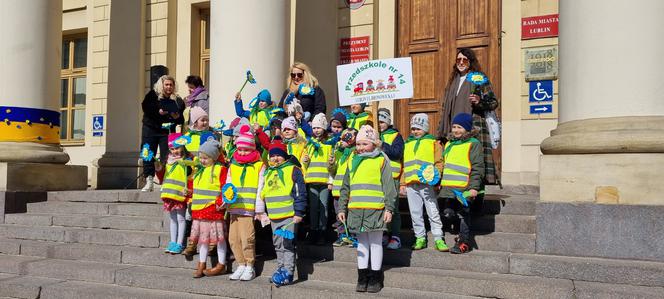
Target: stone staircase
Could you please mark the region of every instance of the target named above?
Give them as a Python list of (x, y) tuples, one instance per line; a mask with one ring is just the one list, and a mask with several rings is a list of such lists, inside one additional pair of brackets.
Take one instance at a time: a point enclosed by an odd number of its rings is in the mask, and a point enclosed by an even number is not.
[[(486, 215), (473, 220), (477, 249), (466, 255), (440, 253), (430, 248), (415, 252), (408, 249), (412, 237), (406, 204), (402, 202), (404, 249), (384, 252), (385, 288), (379, 295), (354, 293), (356, 274), (356, 254), (353, 248), (299, 245), (298, 282), (291, 286), (276, 288), (267, 281), (277, 265), (269, 254), (260, 256), (256, 266), (259, 276), (251, 282), (233, 282), (224, 276), (196, 279), (191, 278), (194, 263), (179, 255), (164, 254), (162, 249), (168, 242), (168, 221), (163, 214), (158, 192), (143, 193), (136, 191), (75, 191), (48, 193), (48, 201), (28, 204), (27, 213), (6, 215), (4, 224), (0, 224), (0, 298), (210, 298), (215, 297), (238, 298), (335, 298), (339, 297), (438, 298), (664, 298), (664, 263), (643, 261), (539, 255), (535, 253), (535, 244), (537, 195), (488, 195), (485, 206)], [(453, 244), (453, 236), (448, 235), (448, 244)], [(269, 238), (269, 234), (260, 234), (259, 238)]]

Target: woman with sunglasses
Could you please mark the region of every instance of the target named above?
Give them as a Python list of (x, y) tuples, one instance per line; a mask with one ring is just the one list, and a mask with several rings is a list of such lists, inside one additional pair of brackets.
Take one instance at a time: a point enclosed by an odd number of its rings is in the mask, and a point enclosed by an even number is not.
[[(484, 153), (485, 170), (483, 184), (499, 184), (499, 180), (496, 173), (489, 133), (486, 123), (485, 114), (496, 109), (499, 104), (492, 90), (491, 85), (488, 81), (479, 88), (475, 88), (476, 92), (471, 94), (472, 83), (466, 80), (466, 75), (471, 72), (482, 72), (480, 65), (473, 50), (466, 48), (462, 48), (457, 51), (456, 61), (452, 71), (444, 93), (443, 110), (438, 129), (438, 136), (442, 143), (447, 142), (447, 137), (451, 132), (451, 122), (453, 117), (460, 113), (465, 113), (472, 114), (473, 118), (473, 127), (478, 129), (477, 138), (483, 143)], [(475, 213), (480, 212), (482, 208), (482, 199), (479, 195), (471, 209)]]
[[(298, 98), (305, 114), (311, 118), (320, 113), (326, 113), (326, 101), (324, 92), (318, 84), (318, 81), (306, 64), (300, 62), (296, 62), (290, 67), (289, 76), (287, 80), (288, 87), (284, 92), (279, 103), (279, 106), (286, 110), (286, 106), (292, 97)], [(306, 88), (302, 89), (300, 87), (303, 83), (310, 88), (310, 90)]]

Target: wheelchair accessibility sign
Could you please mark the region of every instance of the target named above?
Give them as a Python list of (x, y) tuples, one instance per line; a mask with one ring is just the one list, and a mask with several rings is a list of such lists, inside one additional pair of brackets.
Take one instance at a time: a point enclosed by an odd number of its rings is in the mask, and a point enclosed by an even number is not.
[(92, 122), (92, 126), (93, 136), (95, 137), (99, 137), (103, 136), (104, 124), (104, 116), (102, 115), (93, 115)]
[(553, 101), (553, 80), (544, 80), (542, 81), (529, 81), (529, 103), (549, 102)]

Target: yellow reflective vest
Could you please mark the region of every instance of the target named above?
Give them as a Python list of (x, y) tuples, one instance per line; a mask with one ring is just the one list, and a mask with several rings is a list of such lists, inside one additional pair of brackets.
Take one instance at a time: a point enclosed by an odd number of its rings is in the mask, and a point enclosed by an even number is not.
[(221, 185), (220, 181), (221, 171), (223, 166), (219, 163), (216, 163), (212, 166), (206, 167), (193, 178), (193, 187), (192, 204), (191, 209), (194, 211), (202, 210), (212, 205), (214, 205), (221, 192)]
[(287, 151), (289, 155), (291, 155), (296, 158), (301, 162), (300, 160), (305, 149), (306, 145), (306, 141), (297, 136), (297, 140), (292, 142), (288, 142), (286, 143), (287, 147)]
[(348, 168), (350, 172), (350, 194), (348, 204), (348, 209), (364, 209), (381, 210), (385, 208), (385, 195), (383, 191), (381, 176), (383, 166), (385, 162), (385, 158), (382, 154), (372, 158), (365, 158), (358, 164), (356, 169), (352, 169), (352, 163)]
[(289, 218), (295, 216), (294, 203), (294, 199), (291, 195), (294, 183), (292, 179), (293, 171), (295, 167), (294, 165), (288, 165), (280, 169), (283, 173), (283, 182), (279, 175), (279, 172), (275, 169), (267, 168), (264, 180), (264, 184), (261, 195), (265, 202), (268, 215), (271, 220), (277, 220)]
[(187, 166), (178, 162), (174, 162), (176, 163), (166, 165), (166, 171), (164, 175), (164, 179), (162, 183), (161, 192), (161, 198), (166, 199), (170, 199), (175, 201), (184, 202), (186, 197), (183, 195), (183, 191), (187, 188)]
[(412, 140), (406, 141), (404, 149), (404, 169), (405, 183), (407, 184), (420, 182), (418, 175), (418, 172), (423, 165), (428, 163), (431, 164), (435, 164), (435, 140), (432, 138), (428, 138), (424, 135), (421, 139), (416, 153), (415, 148), (418, 140)]
[(201, 136), (204, 135), (208, 137), (212, 137), (214, 138), (211, 132), (204, 131), (202, 132), (196, 132), (188, 131), (185, 135), (185, 136), (189, 136), (191, 138), (191, 142), (185, 146), (188, 152), (192, 153), (193, 155), (197, 157), (198, 155), (198, 151), (200, 147), (201, 143)]
[[(381, 133), (380, 137), (382, 141), (383, 142), (389, 145), (391, 145), (399, 134), (399, 132), (395, 130), (385, 133)], [(392, 175), (394, 179), (398, 179), (400, 177), (402, 169), (402, 165), (401, 161), (394, 161), (390, 160), (390, 164), (392, 168)]]
[[(440, 186), (456, 188), (466, 188), (470, 181), (471, 164), (470, 157), (470, 152), (474, 142), (470, 140), (466, 142), (452, 146), (450, 141), (445, 146), (445, 152), (447, 152), (444, 157), (444, 167)], [(448, 150), (451, 145), (452, 147)]]
[(268, 126), (269, 122), (272, 117), (272, 109), (273, 108), (270, 107), (263, 109), (256, 108), (250, 110), (249, 122), (252, 124), (257, 123), (262, 127), (264, 128)]
[(368, 112), (363, 112), (358, 114), (350, 113), (349, 115), (348, 124), (348, 128), (353, 128), (359, 131), (360, 127), (364, 125), (369, 121), (371, 116)]
[(320, 142), (312, 140), (311, 142), (307, 144), (306, 150), (310, 160), (306, 168), (305, 175), (305, 183), (327, 184), (329, 178), (328, 163), (328, 159), (333, 149), (332, 145), (327, 145)]
[(342, 183), (343, 185), (343, 180), (348, 168), (349, 163), (353, 158), (355, 154), (354, 148), (353, 147), (351, 154), (347, 157), (345, 161), (341, 161), (341, 154), (337, 156), (335, 162), (337, 165), (337, 171), (333, 183), (332, 195), (336, 197), (340, 197), (340, 191)]
[[(253, 163), (241, 164), (234, 162), (230, 165), (231, 182), (237, 189), (237, 199), (235, 203), (229, 205), (228, 210), (230, 214), (247, 212), (254, 213), (255, 209), (255, 202), (257, 196), (260, 172), (264, 164), (261, 160)], [(242, 175), (244, 172), (244, 178), (242, 181)]]

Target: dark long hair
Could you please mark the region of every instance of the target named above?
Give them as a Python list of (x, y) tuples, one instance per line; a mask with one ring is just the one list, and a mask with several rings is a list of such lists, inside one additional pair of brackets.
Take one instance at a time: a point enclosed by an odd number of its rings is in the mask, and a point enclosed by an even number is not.
[(460, 48), (457, 52), (455, 56), (454, 55), (455, 62), (452, 67), (452, 71), (449, 77), (446, 89), (447, 90), (449, 89), (456, 76), (460, 74), (456, 66), (456, 57), (458, 56), (459, 52), (468, 58), (469, 62), (468, 72), (482, 72), (481, 67), (473, 50), (469, 48)]

